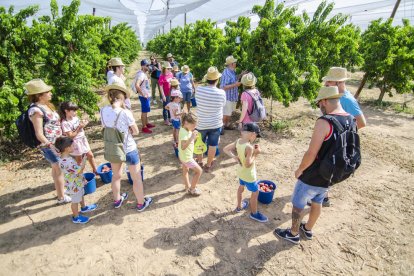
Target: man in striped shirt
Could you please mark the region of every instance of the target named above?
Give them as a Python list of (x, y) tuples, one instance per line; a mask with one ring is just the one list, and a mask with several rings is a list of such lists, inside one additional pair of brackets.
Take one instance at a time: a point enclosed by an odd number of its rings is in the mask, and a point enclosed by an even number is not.
[[(221, 129), (223, 125), (223, 109), (226, 103), (226, 96), (224, 90), (217, 88), (218, 81), (221, 75), (216, 67), (210, 67), (207, 72), (205, 78), (207, 81), (207, 86), (197, 86), (195, 96), (197, 104), (197, 108), (196, 112), (198, 119), (197, 126), (197, 130), (201, 133), (203, 142), (208, 144), (208, 154), (207, 163), (204, 167), (204, 172), (210, 172), (212, 166), (219, 140)], [(202, 166), (202, 155), (198, 155), (197, 158), (198, 163)]]

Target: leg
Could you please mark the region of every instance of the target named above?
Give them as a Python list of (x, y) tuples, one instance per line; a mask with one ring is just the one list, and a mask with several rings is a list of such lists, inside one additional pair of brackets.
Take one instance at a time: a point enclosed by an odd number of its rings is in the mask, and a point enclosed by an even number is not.
[(191, 190), (193, 190), (197, 187), (196, 186), (198, 183), (202, 173), (202, 168), (197, 164), (195, 164), (195, 165), (192, 169), (195, 173), (192, 179), (191, 184)]
[(191, 102), (186, 102), (188, 114), (190, 112), (191, 104)]
[(244, 187), (243, 185), (239, 185), (239, 187), (237, 191), (237, 208), (240, 209), (241, 209), (242, 194), (244, 191)]
[(156, 79), (155, 78), (151, 78), (151, 93), (152, 97), (155, 101), (156, 98), (155, 97), (156, 87), (158, 83)]
[(146, 128), (148, 123), (147, 118), (147, 113), (142, 112), (141, 114), (142, 128)]
[(178, 134), (179, 130), (174, 128), (173, 131), (173, 133), (174, 143), (178, 143)]
[(86, 155), (89, 163), (91, 165), (92, 169), (95, 174), (97, 173), (97, 167), (94, 156), (92, 152), (93, 151), (89, 151)]
[(80, 203), (81, 207), (81, 208), (85, 208), (86, 205), (85, 204), (84, 196), (82, 196), (82, 199)]
[(292, 224), (291, 231), (292, 235), (296, 236), (299, 232), (299, 228), (301, 221), (303, 217), (302, 211), (304, 210), (293, 206), (292, 213)]
[(64, 196), (64, 177), (62, 172), (60, 168), (58, 163), (53, 163), (52, 166), (52, 176), (57, 194), (58, 199), (62, 199)]
[(308, 221), (305, 226), (306, 229), (311, 231), (314, 226), (321, 213), (322, 205), (314, 202), (313, 201), (310, 209), (310, 213), (309, 216)]
[(113, 172), (112, 180), (111, 184), (113, 196), (114, 201), (119, 201), (121, 198), (120, 192), (122, 167), (122, 163), (111, 163), (112, 172)]
[(189, 178), (189, 170), (183, 163), (182, 165), (182, 169), (183, 179), (185, 187), (186, 192), (188, 190), (190, 185)]
[(216, 151), (216, 146), (208, 146), (208, 152), (207, 165), (205, 166), (209, 167), (211, 166), (213, 161), (215, 157)]
[(134, 165), (128, 165), (128, 167), (131, 177), (133, 181), (133, 191), (137, 200), (138, 205), (139, 204), (144, 204), (144, 192), (142, 178), (140, 172), (141, 167), (140, 162), (138, 164)]
[(74, 158), (78, 165), (80, 165), (82, 161), (82, 156), (74, 156)]
[(258, 210), (257, 211), (258, 200), (258, 196), (259, 192), (257, 190), (256, 192), (252, 192), (250, 200), (250, 209), (252, 214), (256, 214)]
[(78, 207), (79, 203), (71, 203), (71, 208), (73, 216), (73, 217), (77, 217), (79, 215), (79, 211)]
[(199, 154), (197, 155), (196, 156), (196, 160), (198, 163), (202, 163), (203, 161), (203, 154)]

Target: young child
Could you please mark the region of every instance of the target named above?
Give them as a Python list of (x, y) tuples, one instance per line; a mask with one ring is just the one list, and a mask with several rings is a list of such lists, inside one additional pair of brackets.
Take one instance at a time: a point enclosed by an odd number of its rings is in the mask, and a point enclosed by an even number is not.
[(237, 207), (235, 211), (239, 212), (247, 208), (249, 205), (248, 201), (242, 201), (242, 195), (245, 185), (248, 190), (252, 192), (250, 200), (250, 208), (251, 211), (250, 218), (260, 222), (267, 222), (268, 218), (257, 210), (258, 193), (259, 195), (255, 162), (256, 158), (261, 151), (259, 145), (252, 146), (257, 137), (261, 137), (260, 133), (260, 129), (256, 123), (247, 123), (243, 125), (241, 133), (241, 138), (225, 147), (224, 152), (236, 161), (239, 165), (237, 174), (239, 178), (240, 185), (237, 192)]
[(171, 94), (171, 102), (167, 104), (166, 109), (169, 110), (171, 117), (171, 121), (173, 128), (173, 132), (174, 146), (177, 147), (178, 145), (178, 137), (180, 126), (181, 126), (180, 121), (180, 117), (182, 113), (181, 111), (181, 107), (180, 103), (182, 99), (182, 95), (180, 91), (178, 90), (173, 90)]
[(79, 165), (71, 155), (74, 150), (74, 142), (72, 138), (66, 137), (58, 137), (55, 143), (55, 147), (58, 149), (61, 154), (59, 161), (59, 165), (62, 170), (64, 174), (65, 184), (65, 193), (71, 196), (72, 200), (71, 206), (72, 214), (72, 222), (76, 224), (84, 224), (88, 222), (90, 218), (80, 215), (79, 212), (78, 206), (80, 203), (81, 207), (80, 213), (84, 213), (93, 211), (97, 208), (97, 204), (93, 204), (86, 206), (84, 199), (84, 186), (86, 181), (83, 176), (83, 171), (85, 167), (86, 157), (82, 159), (81, 165)]
[[(184, 113), (181, 118), (182, 122), (182, 126), (179, 131), (179, 142), (178, 146), (179, 152), (179, 158), (182, 164), (183, 176), (185, 186), (185, 190), (192, 196), (198, 196), (202, 193), (196, 186), (199, 180), (202, 173), (202, 169), (193, 158), (194, 145), (194, 141), (199, 133), (195, 129), (197, 121), (196, 117), (191, 113)], [(189, 170), (192, 169), (195, 173), (192, 179), (190, 187), (189, 174)]]
[(95, 160), (84, 131), (84, 127), (89, 123), (85, 120), (81, 120), (77, 117), (76, 112), (79, 109), (77, 105), (71, 102), (63, 102), (60, 106), (60, 115), (62, 120), (61, 124), (63, 133), (63, 135), (73, 139), (73, 146), (74, 150), (72, 154), (79, 165), (81, 163), (82, 157), (85, 154), (92, 168), (92, 171), (97, 175), (97, 168)]

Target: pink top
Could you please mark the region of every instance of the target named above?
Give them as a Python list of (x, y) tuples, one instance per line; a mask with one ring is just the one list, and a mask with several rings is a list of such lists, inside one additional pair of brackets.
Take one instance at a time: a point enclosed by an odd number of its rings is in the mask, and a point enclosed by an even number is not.
[[(241, 96), (241, 101), (243, 102), (247, 101), (248, 103), (248, 112), (251, 112), (253, 108), (253, 100), (251, 96), (248, 93), (255, 95), (260, 95), (260, 92), (256, 89), (250, 89), (245, 91), (244, 91)], [(243, 117), (242, 123), (246, 123), (253, 122), (250, 118), (247, 112), (244, 118)]]
[(170, 82), (173, 77), (173, 74), (170, 72), (169, 72), (164, 75), (165, 74), (161, 74), (158, 81), (159, 85), (163, 87), (165, 97), (166, 96), (170, 96), (170, 92), (171, 86)]

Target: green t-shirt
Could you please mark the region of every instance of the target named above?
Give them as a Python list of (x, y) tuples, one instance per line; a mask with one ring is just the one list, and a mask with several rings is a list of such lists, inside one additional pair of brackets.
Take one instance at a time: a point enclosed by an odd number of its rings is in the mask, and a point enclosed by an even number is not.
[(182, 142), (182, 140), (187, 140), (191, 138), (192, 134), (192, 132), (191, 131), (187, 131), (185, 128), (181, 127), (179, 131), (179, 141), (178, 145), (179, 153), (179, 158), (182, 162), (186, 163), (192, 160), (193, 159), (194, 145), (194, 139), (188, 146), (185, 150), (182, 150), (181, 146)]

